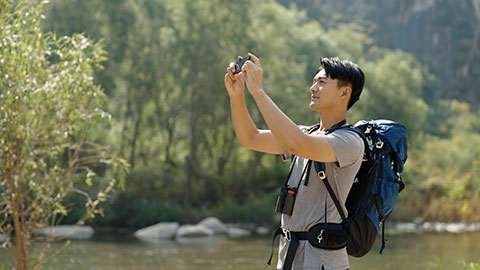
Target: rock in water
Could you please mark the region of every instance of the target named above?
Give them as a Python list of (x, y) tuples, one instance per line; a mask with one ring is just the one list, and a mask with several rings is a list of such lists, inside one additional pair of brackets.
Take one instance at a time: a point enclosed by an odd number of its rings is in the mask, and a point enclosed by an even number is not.
[(254, 231), (259, 235), (264, 236), (269, 234), (270, 232), (270, 230), (266, 227), (259, 227)]
[(248, 230), (238, 228), (234, 227), (230, 227), (232, 228), (229, 228), (228, 233), (229, 236), (234, 238), (239, 237), (243, 237), (252, 235), (250, 234), (252, 233)]
[(199, 222), (198, 225), (200, 225), (204, 226), (209, 229), (213, 231), (213, 233), (217, 235), (221, 235), (228, 234), (228, 228), (225, 224), (215, 217), (208, 217)]
[(142, 240), (163, 239), (173, 239), (179, 226), (180, 225), (176, 222), (164, 222), (166, 223), (161, 223), (143, 228), (139, 230), (134, 233), (135, 237), (136, 237)]
[(176, 237), (200, 237), (211, 236), (215, 233), (212, 230), (202, 225), (183, 225), (178, 228), (178, 229), (176, 233)]
[(37, 231), (39, 234), (52, 237), (66, 239), (89, 239), (94, 235), (94, 231), (92, 227), (88, 226), (63, 225), (59, 225), (61, 226), (57, 226), (40, 228)]

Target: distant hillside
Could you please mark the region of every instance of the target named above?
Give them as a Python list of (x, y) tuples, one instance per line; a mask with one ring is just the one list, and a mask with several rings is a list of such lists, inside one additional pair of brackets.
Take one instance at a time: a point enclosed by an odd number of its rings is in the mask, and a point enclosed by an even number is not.
[(331, 28), (340, 23), (356, 23), (364, 26), (366, 32), (375, 39), (377, 45), (393, 49), (399, 49), (414, 54), (435, 76), (435, 80), (424, 91), (426, 101), (431, 103), (439, 99), (456, 99), (468, 102), (476, 107), (480, 104), (480, 0), (407, 0), (403, 1), (381, 0), (349, 0), (345, 1), (327, 0), (320, 1), (304, 0), (276, 0), (287, 7), (294, 4), (301, 10), (305, 10), (310, 18), (318, 20), (324, 28)]

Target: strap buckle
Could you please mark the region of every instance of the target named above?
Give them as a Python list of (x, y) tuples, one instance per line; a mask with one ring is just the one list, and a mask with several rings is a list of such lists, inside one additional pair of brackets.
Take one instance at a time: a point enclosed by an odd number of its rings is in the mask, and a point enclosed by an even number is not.
[(321, 244), (321, 243), (323, 239), (323, 237), (324, 229), (321, 229), (320, 233), (317, 238), (319, 244)]
[(319, 178), (322, 180), (326, 178), (326, 175), (324, 171), (319, 171), (318, 174)]
[(290, 230), (286, 229), (284, 229), (282, 228), (283, 233), (287, 240), (290, 241), (291, 241), (291, 234)]
[(384, 143), (382, 141), (378, 141), (376, 144), (376, 148), (381, 149), (383, 147)]
[(368, 125), (365, 132), (367, 134), (371, 133), (371, 132), (373, 128), (372, 126)]

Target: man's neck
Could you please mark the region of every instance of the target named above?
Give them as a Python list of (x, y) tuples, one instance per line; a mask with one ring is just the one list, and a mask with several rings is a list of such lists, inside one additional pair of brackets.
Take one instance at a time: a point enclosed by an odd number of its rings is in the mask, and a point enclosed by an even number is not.
[(331, 112), (325, 113), (320, 112), (320, 118), (321, 116), (320, 123), (320, 131), (324, 131), (328, 129), (337, 124), (343, 120), (346, 119), (346, 111), (342, 111), (338, 112), (334, 112), (336, 113)]

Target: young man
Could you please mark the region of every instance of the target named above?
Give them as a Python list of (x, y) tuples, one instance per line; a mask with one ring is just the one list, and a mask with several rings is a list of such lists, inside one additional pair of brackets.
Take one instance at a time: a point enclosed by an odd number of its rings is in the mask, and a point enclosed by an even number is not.
[[(309, 107), (320, 114), (319, 129), (310, 134), (306, 132), (306, 126), (298, 126), (276, 106), (263, 89), (260, 60), (254, 54), (249, 54), (253, 61), (247, 61), (244, 65), (241, 73), (235, 74), (233, 65), (227, 68), (225, 83), (230, 99), (234, 129), (241, 145), (250, 149), (267, 153), (284, 155), (288, 157), (295, 156), (292, 172), (287, 182), (291, 186), (299, 186), (292, 215), (282, 214), (281, 226), (284, 231), (297, 232), (307, 231), (313, 226), (319, 223), (341, 223), (342, 220), (324, 184), (317, 174), (315, 168), (308, 168), (306, 176), (300, 179), (309, 160), (324, 162), (326, 167), (326, 176), (345, 213), (348, 214), (344, 205), (355, 176), (361, 165), (364, 149), (363, 141), (357, 133), (346, 130), (340, 130), (327, 134), (327, 130), (336, 125), (345, 125), (347, 110), (358, 100), (363, 88), (364, 74), (358, 66), (349, 61), (332, 58), (322, 58), (320, 67), (313, 79), (313, 83), (310, 88), (311, 98)], [(312, 246), (308, 241), (300, 241), (293, 260), (292, 269), (344, 270), (349, 268), (348, 256), (345, 248), (337, 250), (320, 249)], [(253, 98), (270, 130), (258, 130), (247, 111), (244, 94), (244, 82)], [(290, 240), (283, 236), (280, 241), (277, 269), (290, 268), (284, 264)], [(308, 179), (308, 185), (304, 182)]]

